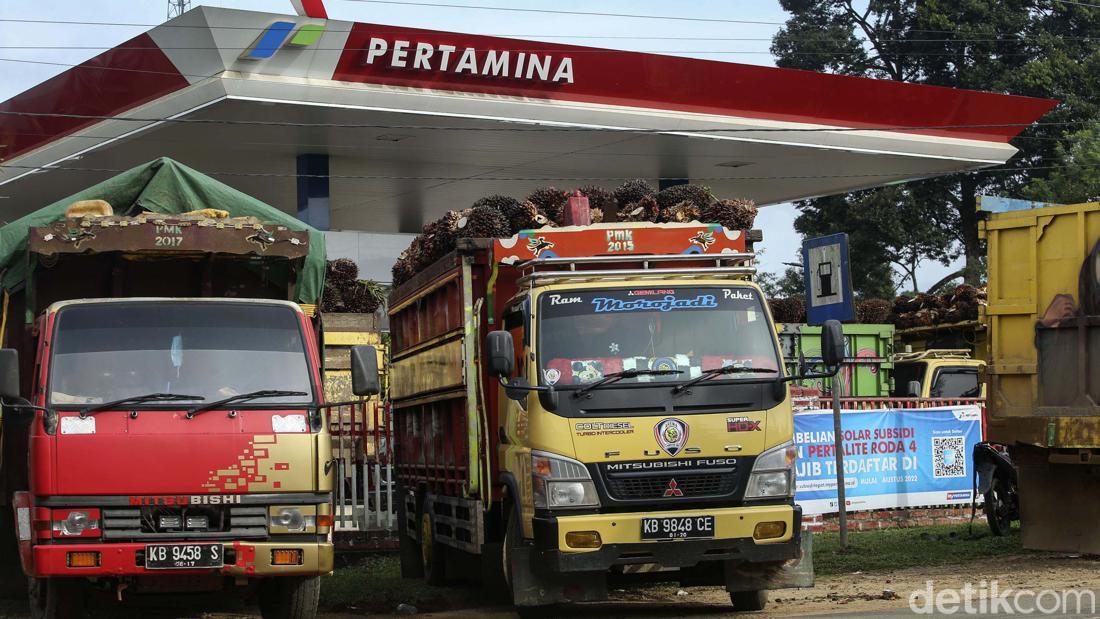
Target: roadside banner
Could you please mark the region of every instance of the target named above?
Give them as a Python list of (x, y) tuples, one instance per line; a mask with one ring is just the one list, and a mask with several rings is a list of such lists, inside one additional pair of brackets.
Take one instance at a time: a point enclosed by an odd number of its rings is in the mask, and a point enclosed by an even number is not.
[[(844, 411), (842, 415), (846, 508), (851, 511), (970, 503), (972, 497), (973, 473), (970, 455), (975, 444), (981, 440), (981, 411), (978, 405), (939, 408)], [(796, 500), (806, 516), (838, 512), (832, 410), (809, 410), (795, 414), (795, 440), (798, 447)]]

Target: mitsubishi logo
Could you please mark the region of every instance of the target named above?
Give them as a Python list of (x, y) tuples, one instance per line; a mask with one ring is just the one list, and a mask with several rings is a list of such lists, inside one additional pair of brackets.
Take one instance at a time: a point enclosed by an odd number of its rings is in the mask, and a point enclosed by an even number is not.
[(683, 491), (679, 489), (677, 481), (674, 478), (669, 481), (668, 488), (664, 492), (663, 497), (683, 497)]

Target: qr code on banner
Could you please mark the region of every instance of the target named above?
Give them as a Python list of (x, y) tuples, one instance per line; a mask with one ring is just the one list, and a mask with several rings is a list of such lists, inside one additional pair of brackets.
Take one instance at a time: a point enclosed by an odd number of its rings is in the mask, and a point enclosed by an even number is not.
[(933, 470), (934, 478), (947, 478), (966, 477), (965, 436), (949, 436), (945, 437), (932, 437), (933, 457)]

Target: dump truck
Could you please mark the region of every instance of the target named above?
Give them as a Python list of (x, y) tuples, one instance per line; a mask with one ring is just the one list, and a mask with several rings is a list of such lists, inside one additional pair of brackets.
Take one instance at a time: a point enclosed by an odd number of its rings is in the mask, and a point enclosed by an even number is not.
[(229, 589), (257, 596), (264, 617), (307, 617), (316, 614), (320, 575), (332, 572), (330, 440), (321, 385), (320, 332), (314, 308), (324, 273), (324, 237), (291, 217), (166, 158), (144, 165), (0, 228), (0, 260), (5, 264), (0, 388), (3, 401), (2, 482), (15, 521), (7, 520), (29, 588), (32, 617), (63, 617), (77, 614), (90, 587), (120, 599), (131, 594)]
[[(845, 358), (839, 374), (843, 385), (842, 393), (845, 397), (868, 398), (889, 397), (891, 390), (891, 376), (894, 326), (890, 324), (844, 324), (843, 329), (845, 340)], [(778, 325), (781, 348), (789, 373), (800, 372), (800, 364), (809, 363), (811, 367), (821, 369), (820, 336), (823, 327), (801, 323), (782, 323)], [(817, 390), (822, 393), (831, 394), (832, 380), (826, 379), (799, 381), (796, 386)]]
[[(395, 429), (395, 453), (402, 575), (438, 584), (478, 558), (485, 578), (499, 583), (520, 609), (554, 603), (605, 599), (609, 578), (650, 577), (692, 585), (724, 585), (737, 609), (762, 609), (769, 589), (813, 583), (807, 536), (801, 532), (801, 510), (793, 502), (795, 450), (789, 381), (808, 377), (786, 374), (769, 308), (753, 278), (752, 232), (699, 223), (605, 223), (527, 230), (507, 239), (459, 239), (457, 249), (391, 292), (389, 304), (391, 333), (390, 398)], [(824, 360), (834, 373), (844, 354), (839, 322), (826, 326)], [(375, 351), (361, 347), (353, 350), (353, 378), (370, 375)]]
[(981, 213), (980, 235), (988, 244), (988, 307), (981, 314), (988, 328), (990, 357), (986, 371), (988, 375), (988, 438), (998, 449), (977, 462), (979, 492), (986, 494), (987, 515), (991, 510), (1003, 525), (1018, 510), (1024, 548), (1092, 554), (1100, 553), (1100, 202)]
[(893, 379), (891, 397), (946, 398), (980, 398), (986, 395), (984, 382), (980, 375), (986, 365), (985, 361), (973, 358), (968, 349), (931, 349), (917, 352), (899, 352), (891, 355)]

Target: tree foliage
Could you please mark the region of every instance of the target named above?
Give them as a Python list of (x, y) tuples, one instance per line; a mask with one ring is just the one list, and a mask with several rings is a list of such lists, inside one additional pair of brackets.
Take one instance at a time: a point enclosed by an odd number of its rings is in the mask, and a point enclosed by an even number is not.
[(914, 271), (923, 259), (947, 263), (961, 253), (966, 257), (965, 279), (974, 284), (981, 278), (982, 254), (977, 235), (976, 195), (989, 194), (1018, 197), (1081, 191), (1088, 187), (1088, 176), (1060, 167), (1095, 157), (1094, 134), (1077, 136), (1081, 145), (1076, 151), (1067, 142), (1086, 122), (1100, 117), (1100, 45), (1100, 9), (1050, 0), (834, 0), (780, 0), (791, 16), (772, 42), (778, 66), (936, 85), (1060, 99), (1063, 103), (1013, 142), (1020, 152), (1003, 170), (965, 173), (849, 194), (802, 201), (796, 229), (807, 236), (845, 231), (852, 237), (853, 281), (858, 293), (875, 297), (894, 285), (888, 264), (895, 264), (915, 288)]

